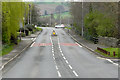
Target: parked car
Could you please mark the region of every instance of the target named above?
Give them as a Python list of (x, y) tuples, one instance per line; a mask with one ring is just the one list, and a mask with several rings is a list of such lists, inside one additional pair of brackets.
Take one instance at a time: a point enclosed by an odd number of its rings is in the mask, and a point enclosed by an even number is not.
[(55, 25), (55, 28), (65, 28), (65, 25), (63, 24), (58, 24), (60, 25)]

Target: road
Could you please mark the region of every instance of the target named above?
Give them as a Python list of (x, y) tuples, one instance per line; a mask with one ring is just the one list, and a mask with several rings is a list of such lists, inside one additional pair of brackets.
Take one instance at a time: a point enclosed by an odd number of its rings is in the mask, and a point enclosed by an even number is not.
[[(58, 29), (50, 28), (46, 27), (48, 28), (43, 28), (43, 32), (39, 35), (33, 44), (17, 59), (10, 64), (12, 65), (7, 66), (4, 73), (3, 74), (3, 78), (118, 78), (118, 66), (115, 65), (110, 63), (110, 62), (95, 55), (91, 52), (80, 45), (73, 40), (71, 38), (63, 29)], [(55, 30), (58, 36), (51, 36), (52, 31), (53, 29)]]

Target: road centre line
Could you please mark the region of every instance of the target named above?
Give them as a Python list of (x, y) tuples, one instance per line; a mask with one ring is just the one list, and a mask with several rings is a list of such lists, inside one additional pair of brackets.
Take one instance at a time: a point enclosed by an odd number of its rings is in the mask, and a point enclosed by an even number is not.
[(54, 53), (54, 51), (51, 52)]
[(64, 58), (64, 54), (62, 53), (61, 54)]
[(76, 74), (74, 75), (78, 77), (78, 75), (74, 70), (73, 73)]
[(67, 62), (69, 61), (65, 60), (67, 64), (69, 63)]
[(64, 57), (62, 58), (66, 60), (66, 58)]
[(59, 77), (61, 77), (61, 75), (59, 71), (57, 71)]
[(53, 55), (54, 57), (54, 54)]
[(58, 67), (56, 66), (57, 71), (58, 69)]
[(70, 69), (72, 69), (72, 67), (73, 66), (69, 65)]
[(55, 60), (55, 57), (52, 58)]

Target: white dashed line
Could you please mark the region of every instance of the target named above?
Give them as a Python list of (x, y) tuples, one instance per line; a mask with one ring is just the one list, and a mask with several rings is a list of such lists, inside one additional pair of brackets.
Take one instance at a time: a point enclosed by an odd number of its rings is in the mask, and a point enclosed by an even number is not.
[(72, 69), (72, 67), (73, 66), (69, 65), (70, 69)]
[(53, 51), (54, 51), (53, 47), (52, 50)]
[(61, 75), (59, 71), (57, 71), (59, 77), (61, 77)]
[(58, 67), (56, 66), (57, 71), (58, 69)]
[(54, 53), (54, 51), (51, 52)]
[(66, 58), (64, 57), (62, 58), (66, 60)]
[(68, 61), (66, 60), (67, 65), (68, 63)]
[(54, 57), (54, 54), (53, 55)]
[(73, 73), (76, 74), (74, 75), (78, 77), (78, 75), (74, 70)]
[(55, 60), (55, 57), (52, 58)]
[(33, 46), (35, 43), (34, 41), (30, 47), (34, 47)]
[(62, 49), (60, 52), (62, 53)]
[(64, 57), (64, 56), (63, 52), (61, 55)]

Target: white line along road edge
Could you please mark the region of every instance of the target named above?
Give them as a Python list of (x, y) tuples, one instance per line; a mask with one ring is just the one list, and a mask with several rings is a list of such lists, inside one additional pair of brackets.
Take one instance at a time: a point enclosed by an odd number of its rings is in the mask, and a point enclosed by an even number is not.
[(34, 47), (33, 46), (35, 43), (34, 41), (30, 47)]

